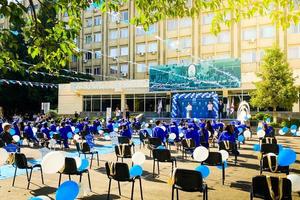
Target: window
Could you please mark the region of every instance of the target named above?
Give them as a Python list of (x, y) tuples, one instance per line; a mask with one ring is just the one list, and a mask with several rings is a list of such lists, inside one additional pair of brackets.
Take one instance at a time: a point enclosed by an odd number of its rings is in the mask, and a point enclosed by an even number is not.
[(294, 34), (299, 34), (300, 32), (300, 23), (298, 24), (294, 25), (296, 24), (291, 24), (291, 25), (288, 30), (289, 33)]
[(202, 42), (203, 45), (208, 45), (217, 43), (216, 42), (216, 37), (215, 36), (211, 34), (206, 34), (208, 35), (203, 35)]
[(244, 63), (251, 63), (256, 62), (256, 52), (254, 51), (248, 51), (250, 52), (246, 52), (242, 53), (241, 58), (241, 62)]
[(177, 64), (177, 59), (173, 58), (172, 59), (168, 59), (167, 62), (168, 65), (172, 65)]
[(91, 44), (93, 39), (92, 40), (92, 35), (90, 34), (86, 35), (85, 36), (85, 43), (87, 44)]
[(121, 21), (128, 22), (129, 20), (129, 18), (128, 11), (122, 11), (121, 14)]
[(95, 53), (95, 59), (100, 59), (102, 54), (101, 51), (102, 50), (96, 50)]
[(218, 54), (215, 56), (213, 57), (216, 59), (229, 59), (231, 57), (229, 53), (222, 53)]
[(298, 47), (289, 47), (288, 50), (288, 59), (299, 59), (300, 57), (300, 46), (296, 46)]
[(100, 71), (100, 67), (99, 66), (95, 66), (94, 69), (94, 75), (100, 75), (101, 74)]
[(185, 19), (181, 19), (180, 18), (179, 23), (180, 28), (187, 28), (192, 26), (192, 19), (190, 18), (183, 18)]
[(111, 47), (110, 50), (110, 57), (117, 57), (118, 55), (118, 51), (117, 47)]
[(204, 25), (212, 24), (211, 23), (214, 17), (214, 14), (212, 13), (210, 13), (206, 15), (203, 15), (202, 22), (203, 26)]
[(109, 32), (109, 36), (111, 40), (114, 40), (118, 38), (118, 30), (116, 29), (111, 29)]
[(86, 52), (85, 55), (85, 60), (91, 60), (92, 58), (92, 53), (90, 52)]
[(128, 54), (128, 46), (121, 46), (120, 49), (120, 55), (123, 56), (127, 56)]
[(192, 39), (189, 37), (185, 37), (187, 38), (181, 38), (180, 40), (180, 44), (181, 48), (186, 49), (188, 49), (192, 47)]
[(95, 16), (94, 21), (94, 26), (98, 26), (101, 25), (102, 21), (102, 20), (101, 16)]
[(158, 65), (159, 64), (155, 61), (152, 61), (148, 62), (148, 64), (149, 67), (154, 67)]
[(230, 41), (230, 35), (229, 31), (223, 31), (225, 32), (220, 32), (218, 35), (218, 43), (229, 43)]
[(136, 49), (136, 53), (145, 53), (145, 44), (143, 43), (139, 43), (141, 44), (137, 44)]
[(125, 28), (121, 28), (120, 31), (120, 37), (123, 38), (128, 38), (128, 28), (127, 27)]
[(116, 65), (110, 65), (110, 74), (117, 74), (118, 72), (118, 66)]
[(77, 62), (77, 56), (76, 55), (72, 55), (72, 62)]
[(151, 42), (149, 43), (148, 44), (148, 52), (157, 52), (157, 42)]
[(145, 31), (143, 28), (144, 27), (137, 27), (136, 30), (136, 36), (141, 36), (145, 35), (146, 32)]
[(176, 39), (169, 39), (169, 41), (168, 46), (170, 51), (178, 50), (179, 48), (179, 41)]
[(172, 31), (177, 30), (178, 26), (178, 20), (172, 19), (174, 20), (168, 20), (167, 23), (167, 29), (168, 31)]
[(91, 67), (86, 67), (85, 69), (85, 73), (88, 74), (92, 74), (92, 72)]
[(137, 71), (138, 73), (142, 73), (146, 72), (147, 68), (145, 63), (138, 63), (137, 66)]
[(94, 42), (101, 42), (102, 38), (102, 34), (99, 32), (95, 33), (94, 34)]
[(120, 13), (114, 11), (110, 13), (110, 21), (112, 22), (116, 22), (120, 21)]
[(86, 27), (92, 27), (93, 23), (92, 18), (87, 18), (86, 21)]
[(257, 35), (256, 28), (253, 28), (244, 30), (243, 31), (242, 35), (243, 39), (244, 40), (253, 40), (257, 38)]
[(275, 36), (275, 30), (274, 26), (262, 26), (264, 27), (260, 27), (260, 37), (263, 38), (270, 38)]
[(158, 32), (157, 31), (157, 24), (151, 24), (149, 27), (147, 32), (151, 34), (154, 33)]
[(121, 64), (120, 67), (120, 72), (123, 74), (128, 74), (128, 64)]

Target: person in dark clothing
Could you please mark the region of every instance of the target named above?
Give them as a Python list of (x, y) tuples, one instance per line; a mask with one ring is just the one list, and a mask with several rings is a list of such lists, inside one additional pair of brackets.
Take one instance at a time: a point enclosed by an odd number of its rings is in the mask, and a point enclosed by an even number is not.
[(219, 100), (218, 107), (218, 114), (219, 120), (225, 117), (223, 115), (224, 104), (222, 100)]
[(13, 139), (10, 133), (11, 125), (8, 123), (3, 123), (2, 128), (3, 126), (3, 131), (0, 135), (0, 138), (4, 144), (5, 145), (7, 145), (13, 143)]

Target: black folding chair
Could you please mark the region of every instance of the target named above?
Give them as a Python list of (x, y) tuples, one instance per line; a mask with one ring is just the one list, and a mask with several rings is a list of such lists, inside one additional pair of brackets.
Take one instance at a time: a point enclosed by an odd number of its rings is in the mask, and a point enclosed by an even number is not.
[(133, 142), (127, 137), (123, 136), (119, 136), (118, 139), (118, 143), (121, 144), (126, 144), (130, 145), (133, 149), (133, 152), (135, 152), (135, 146)]
[(208, 158), (204, 161), (203, 160), (202, 164), (210, 166), (222, 166), (222, 183), (224, 186), (225, 176), (225, 164), (222, 159), (222, 154), (218, 152), (209, 152), (209, 154)]
[[(12, 186), (14, 186), (15, 181), (16, 177), (17, 169), (25, 169), (26, 171), (27, 180), (28, 182), (27, 189), (29, 189), (31, 179), (32, 175), (32, 172), (34, 168), (40, 168), (42, 183), (43, 184), (44, 184), (43, 173), (41, 165), (39, 164), (32, 165), (27, 162), (27, 158), (26, 158), (25, 154), (19, 153), (15, 153), (15, 161), (14, 166), (15, 164), (15, 171)], [(30, 174), (28, 174), (28, 170), (30, 170)]]
[(61, 182), (61, 178), (63, 174), (69, 176), (69, 180), (71, 180), (71, 175), (75, 175), (80, 176), (79, 182), (81, 183), (83, 173), (87, 173), (88, 177), (89, 186), (90, 190), (92, 190), (91, 185), (89, 170), (87, 169), (79, 171), (77, 167), (75, 159), (73, 158), (66, 157), (65, 160), (65, 165), (63, 170), (58, 172), (59, 174), (59, 182), (58, 186), (60, 186)]
[(123, 159), (126, 158), (132, 158), (131, 146), (127, 144), (122, 144), (124, 145), (116, 145), (115, 148), (115, 153), (117, 157), (117, 162), (120, 157), (123, 164)]
[(235, 157), (234, 160), (235, 166), (237, 163), (237, 157), (239, 153), (237, 149), (237, 144), (229, 141), (223, 141), (219, 143), (218, 142), (219, 150), (226, 150), (227, 152)]
[(203, 193), (203, 200), (207, 200), (208, 198), (208, 188), (206, 184), (204, 183), (203, 182), (202, 174), (199, 172), (194, 170), (180, 169), (176, 169), (174, 176), (174, 182), (172, 188), (172, 200), (174, 199), (174, 191), (176, 188), (176, 192), (177, 200), (179, 200), (179, 196), (178, 191), (179, 190), (187, 192), (198, 192)]
[(176, 158), (172, 157), (171, 156), (170, 150), (166, 149), (153, 149), (153, 178), (155, 175), (155, 162), (157, 162), (158, 174), (158, 176), (160, 172), (159, 167), (159, 162), (167, 162), (172, 163), (172, 167), (171, 172), (173, 173), (174, 168), (174, 164), (176, 168), (177, 166)]
[(150, 158), (152, 154), (152, 150), (157, 148), (158, 147), (162, 145), (162, 142), (160, 138), (156, 137), (151, 137), (147, 140), (149, 141), (148, 146), (149, 151), (150, 149)]
[(125, 163), (120, 163), (118, 162), (114, 163), (110, 163), (106, 162), (105, 164), (106, 170), (107, 175), (109, 179), (109, 184), (107, 200), (108, 198), (109, 200), (111, 187), (111, 182), (112, 180), (116, 180), (118, 183), (119, 194), (121, 197), (121, 191), (120, 182), (132, 182), (131, 199), (132, 200), (133, 200), (134, 187), (135, 181), (137, 178), (139, 180), (140, 186), (141, 199), (143, 200), (143, 195), (142, 188), (141, 177), (139, 176), (134, 177), (130, 177), (129, 169), (127, 164)]
[(289, 173), (289, 166), (279, 166), (277, 162), (277, 155), (270, 155), (266, 154), (265, 156), (264, 154), (260, 162), (260, 176), (264, 170), (265, 171), (275, 173), (285, 173), (287, 176)]
[(277, 144), (277, 139), (274, 137), (266, 137), (261, 140), (261, 144)]
[(195, 142), (193, 139), (184, 139), (181, 141), (182, 147), (182, 156), (183, 160), (185, 158), (187, 158), (187, 154), (190, 153), (191, 155), (196, 147)]
[(81, 154), (83, 154), (86, 159), (87, 154), (88, 155), (91, 155), (90, 164), (90, 170), (92, 166), (93, 158), (94, 154), (96, 154), (97, 158), (97, 163), (99, 167), (99, 155), (97, 151), (91, 151), (89, 144), (85, 142), (82, 145), (82, 149), (80, 143), (76, 142), (76, 148), (80, 158)]
[[(279, 195), (280, 195), (279, 186), (280, 178), (278, 177), (270, 177), (271, 187), (272, 188), (269, 187), (266, 176), (261, 175), (252, 178), (252, 187), (250, 193), (250, 200), (253, 200), (253, 198), (258, 198), (267, 200), (271, 200), (273, 199), (270, 193), (270, 188), (275, 197), (276, 200)], [(292, 184), (290, 180), (286, 178), (281, 178), (282, 184), (281, 192), (282, 198), (280, 199), (285, 200), (292, 200)]]

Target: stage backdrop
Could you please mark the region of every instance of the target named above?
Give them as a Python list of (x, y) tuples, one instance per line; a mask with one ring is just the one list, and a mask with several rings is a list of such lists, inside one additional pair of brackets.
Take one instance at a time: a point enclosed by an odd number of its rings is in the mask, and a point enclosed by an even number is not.
[(188, 90), (210, 89), (219, 88), (236, 88), (240, 87), (241, 79), (241, 64), (239, 59), (219, 59), (217, 60), (209, 60), (198, 63), (200, 64), (184, 65), (166, 65), (150, 66), (149, 71), (149, 91), (165, 91)]
[(189, 102), (192, 106), (192, 113), (191, 117), (194, 118), (207, 118), (208, 116), (207, 105), (210, 100), (213, 103), (214, 107), (214, 111), (213, 115), (215, 119), (217, 114), (218, 104), (218, 94), (214, 93), (180, 93), (182, 94), (177, 94), (173, 95), (172, 100), (172, 118), (186, 118), (186, 108)]

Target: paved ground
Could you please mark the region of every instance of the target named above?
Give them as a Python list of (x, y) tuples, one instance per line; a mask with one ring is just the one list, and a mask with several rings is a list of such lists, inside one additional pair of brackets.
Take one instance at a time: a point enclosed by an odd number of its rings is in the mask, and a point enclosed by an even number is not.
[[(241, 146), (240, 155), (238, 159), (238, 165), (234, 167), (232, 158), (229, 158), (229, 165), (226, 171), (226, 179), (224, 187), (221, 182), (221, 171), (215, 167), (210, 167), (211, 172), (206, 181), (209, 187), (208, 198), (214, 200), (226, 200), (249, 199), (249, 192), (252, 177), (259, 174), (257, 156), (253, 149), (253, 145), (258, 141), (254, 139)], [(26, 190), (26, 175), (17, 176), (15, 187), (11, 187), (12, 179), (0, 180), (0, 200), (7, 200), (16, 199), (18, 200), (27, 199), (33, 196), (46, 195), (54, 199), (56, 189), (58, 182), (58, 174), (50, 175), (45, 175), (45, 185), (41, 184), (40, 176), (39, 172), (34, 171), (30, 190)], [(160, 200), (171, 199), (171, 187), (167, 182), (169, 178), (171, 164), (160, 164), (161, 172), (159, 177), (152, 178), (152, 161), (149, 157), (149, 150), (143, 148), (140, 150), (147, 155), (147, 159), (143, 166), (144, 172), (142, 181), (143, 185), (144, 199), (148, 200), (153, 199)], [(87, 192), (86, 196), (81, 198), (87, 200), (98, 199), (96, 200), (107, 199), (108, 179), (105, 173), (104, 166), (105, 161), (115, 161), (116, 159), (114, 154), (101, 155), (100, 167), (96, 167), (96, 161), (91, 171), (92, 188), (93, 192)], [(297, 162), (291, 166), (291, 173), (300, 174), (300, 138), (290, 137), (278, 137), (279, 143), (286, 147), (292, 147), (297, 153)], [(131, 184), (127, 183), (121, 183), (122, 192), (122, 196), (118, 195), (117, 183), (113, 181), (111, 199), (130, 199)], [(195, 169), (199, 164), (190, 159), (182, 160), (180, 152), (172, 151), (172, 155), (178, 158), (178, 168)], [(202, 194), (198, 193), (191, 193), (179, 192), (180, 199), (186, 200), (193, 199), (202, 199)], [(26, 153), (28, 157), (36, 158), (40, 156), (39, 150), (24, 148), (22, 151)], [(83, 179), (83, 191), (87, 191), (87, 180), (85, 176)], [(136, 187), (134, 199), (140, 199), (140, 195), (138, 187)], [(300, 199), (300, 194), (293, 193), (293, 199)], [(217, 151), (217, 148), (212, 148), (211, 151)], [(135, 149), (140, 152), (139, 146)], [(129, 159), (127, 163), (132, 163)], [(78, 180), (77, 176), (74, 180)]]

